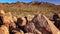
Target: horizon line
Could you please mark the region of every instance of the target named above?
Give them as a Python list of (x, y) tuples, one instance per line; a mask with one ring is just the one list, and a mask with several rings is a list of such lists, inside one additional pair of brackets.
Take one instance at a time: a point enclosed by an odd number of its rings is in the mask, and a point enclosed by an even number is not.
[[(0, 2), (1, 3), (16, 3), (21, 1), (17, 1), (15, 2)], [(60, 5), (60, 4), (56, 4), (51, 2), (47, 2), (50, 3), (57, 5)], [(29, 2), (22, 2), (24, 3), (28, 3), (33, 2), (31, 1)], [(40, 2), (45, 2), (43, 1), (37, 1)]]

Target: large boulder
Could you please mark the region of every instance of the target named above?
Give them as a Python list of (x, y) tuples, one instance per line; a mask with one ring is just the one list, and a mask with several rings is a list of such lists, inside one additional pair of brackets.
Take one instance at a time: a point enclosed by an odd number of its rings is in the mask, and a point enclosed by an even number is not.
[(33, 23), (28, 23), (24, 28), (26, 32), (34, 32), (35, 26)]
[(0, 10), (0, 25), (4, 24), (3, 23), (3, 15), (5, 15), (5, 12), (2, 10)]
[(51, 34), (50, 25), (49, 27), (47, 20), (40, 14), (39, 14), (35, 15), (35, 16), (32, 20), (32, 21), (37, 29), (43, 33), (41, 34)]
[(5, 24), (9, 24), (14, 22), (12, 18), (11, 12), (6, 13), (3, 17), (3, 23)]
[(4, 10), (0, 10), (0, 16), (4, 15), (5, 14)]
[(6, 26), (2, 25), (0, 28), (0, 34), (9, 34), (9, 30)]
[(17, 21), (17, 25), (21, 26), (25, 26), (26, 24), (26, 20), (23, 16), (22, 18), (18, 18)]
[(25, 33), (24, 27), (26, 24), (26, 20), (23, 16), (22, 18), (18, 18), (17, 20), (17, 24), (16, 22), (18, 28), (24, 31)]
[(36, 29), (34, 23), (30, 22), (24, 27), (24, 29), (26, 32), (26, 34), (43, 34), (38, 30)]
[(55, 13), (52, 17), (53, 18), (52, 22), (53, 21), (55, 26), (59, 29), (60, 29), (60, 14)]
[(56, 28), (56, 26), (51, 22), (53, 21), (50, 21), (44, 14), (43, 17), (47, 20), (51, 30), (52, 34), (59, 34), (60, 32), (60, 30)]
[(9, 26), (9, 30), (10, 32), (15, 29), (16, 29), (16, 24), (15, 23), (11, 23)]
[(12, 33), (10, 34), (24, 34), (24, 33), (21, 29), (20, 31), (16, 30), (12, 30)]

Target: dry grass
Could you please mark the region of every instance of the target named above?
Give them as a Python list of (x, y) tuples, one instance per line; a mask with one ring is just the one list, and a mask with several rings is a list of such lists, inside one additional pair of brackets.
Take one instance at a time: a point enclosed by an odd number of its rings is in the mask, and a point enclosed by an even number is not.
[(60, 13), (60, 6), (56, 5), (51, 5), (53, 4), (49, 5), (51, 4), (44, 5), (46, 4), (42, 4), (38, 6), (39, 5), (29, 5), (21, 3), (18, 4), (18, 3), (14, 4), (9, 4), (1, 5), (0, 3), (0, 9), (2, 9), (6, 12), (12, 12), (13, 16), (15, 14), (23, 16), (29, 15), (33, 15), (39, 13), (46, 15), (48, 17), (52, 16), (54, 13)]

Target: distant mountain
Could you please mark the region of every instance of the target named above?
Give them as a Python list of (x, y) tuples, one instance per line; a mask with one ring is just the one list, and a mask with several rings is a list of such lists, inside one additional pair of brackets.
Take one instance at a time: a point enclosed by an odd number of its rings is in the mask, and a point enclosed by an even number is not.
[[(33, 2), (27, 3), (21, 2), (17, 2), (15, 3), (0, 3), (0, 5), (15, 5), (13, 6), (17, 5), (15, 6), (20, 5), (18, 6), (25, 5), (32, 5), (43, 6), (57, 6), (54, 4), (47, 2)], [(60, 6), (60, 5), (57, 5), (58, 6)]]
[(26, 15), (31, 14), (42, 13), (47, 15), (48, 17), (50, 12), (50, 14), (55, 13), (60, 13), (60, 5), (56, 5), (52, 3), (46, 2), (31, 2), (27, 3), (21, 2), (18, 2), (14, 3), (0, 3), (0, 9), (2, 9), (6, 11), (6, 12), (9, 11), (13, 13), (13, 15), (15, 11), (17, 14), (22, 14)]

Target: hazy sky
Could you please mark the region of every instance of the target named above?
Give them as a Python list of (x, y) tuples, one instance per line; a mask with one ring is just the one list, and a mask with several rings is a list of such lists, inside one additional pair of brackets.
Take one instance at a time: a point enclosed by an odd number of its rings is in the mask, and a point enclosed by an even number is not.
[[(6, 2), (10, 2), (8, 3), (20, 1), (21, 2), (31, 2), (33, 0), (0, 0), (0, 2), (3, 2), (1, 3)], [(55, 4), (59, 4), (60, 6), (60, 0), (39, 0), (41, 3), (41, 1), (46, 2), (54, 3)]]

